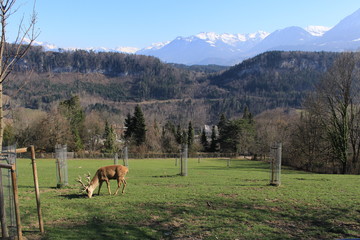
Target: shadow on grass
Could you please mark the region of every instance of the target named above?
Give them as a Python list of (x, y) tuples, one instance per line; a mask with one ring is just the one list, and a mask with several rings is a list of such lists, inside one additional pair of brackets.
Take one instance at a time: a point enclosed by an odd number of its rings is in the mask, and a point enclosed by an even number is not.
[(176, 175), (166, 175), (152, 176), (154, 178), (170, 178), (179, 177), (182, 175), (178, 174), (174, 174)]
[(61, 197), (68, 199), (76, 199), (87, 198), (87, 195), (79, 193), (80, 194), (66, 194), (58, 195)]
[(117, 213), (114, 218), (109, 219), (108, 215), (103, 210), (101, 207), (96, 207), (83, 204), (86, 206), (81, 210), (89, 213), (85, 220), (58, 222), (55, 224), (46, 227), (46, 234), (40, 239), (84, 239), (88, 240), (109, 239), (122, 239), (126, 240), (135, 239), (159, 239), (160, 234), (146, 224), (146, 226), (128, 216), (128, 212), (121, 213)]
[(85, 219), (70, 223), (68, 222), (58, 223), (47, 226), (45, 239), (122, 239), (126, 240), (135, 239), (215, 239), (219, 236), (223, 239), (234, 239), (235, 235), (238, 239), (332, 239), (360, 237), (360, 225), (357, 221), (356, 209), (349, 209), (320, 207), (314, 208), (310, 206), (292, 205), (288, 201), (285, 205), (281, 200), (274, 201), (264, 200), (257, 201), (240, 199), (237, 194), (219, 194), (190, 200), (186, 202), (143, 202), (111, 215), (95, 205), (85, 205), (78, 211), (84, 211), (88, 213)]

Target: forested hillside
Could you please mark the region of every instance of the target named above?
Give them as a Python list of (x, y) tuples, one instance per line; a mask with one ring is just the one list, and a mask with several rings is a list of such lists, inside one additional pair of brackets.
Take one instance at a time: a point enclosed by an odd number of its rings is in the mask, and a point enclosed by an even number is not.
[(319, 81), (323, 74), (332, 64), (338, 54), (334, 53), (316, 52), (283, 52), (275, 51), (269, 52), (259, 55), (233, 67), (223, 73), (208, 78), (209, 86), (216, 87), (219, 91), (218, 96), (229, 99), (235, 99), (241, 102), (246, 102), (252, 111), (259, 113), (266, 109), (271, 109), (277, 107), (300, 107), (305, 93), (314, 89), (314, 84)]
[(78, 95), (87, 111), (96, 110), (126, 114), (133, 106), (134, 102), (142, 104), (146, 115), (152, 115), (161, 120), (170, 120), (194, 119), (195, 123), (213, 123), (217, 121), (220, 114), (225, 113), (228, 117), (239, 116), (247, 105), (254, 114), (259, 113), (267, 109), (278, 107), (301, 107), (301, 102), (307, 91), (313, 90), (314, 85), (331, 65), (337, 54), (321, 52), (270, 52), (262, 54), (226, 70), (220, 66), (189, 67), (162, 63), (159, 59), (153, 57), (107, 52), (96, 52), (80, 50), (73, 51), (46, 52), (35, 46), (18, 66), (11, 80), (5, 83), (5, 92), (12, 100), (12, 104), (34, 109), (50, 110), (51, 103), (64, 100), (74, 95)]

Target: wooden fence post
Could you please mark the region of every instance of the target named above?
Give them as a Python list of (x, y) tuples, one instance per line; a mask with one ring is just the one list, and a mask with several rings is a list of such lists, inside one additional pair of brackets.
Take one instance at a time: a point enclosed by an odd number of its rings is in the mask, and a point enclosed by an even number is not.
[(41, 210), (40, 201), (40, 197), (38, 179), (37, 170), (35, 158), (35, 149), (33, 145), (31, 146), (30, 147), (31, 153), (31, 157), (33, 172), (34, 183), (35, 187), (35, 191), (37, 206), (38, 218), (39, 222), (39, 226), (41, 233), (44, 233), (44, 227)]

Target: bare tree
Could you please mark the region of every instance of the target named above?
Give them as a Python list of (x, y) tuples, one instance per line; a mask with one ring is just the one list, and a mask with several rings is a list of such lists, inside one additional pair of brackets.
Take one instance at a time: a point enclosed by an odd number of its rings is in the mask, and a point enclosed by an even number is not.
[(7, 79), (10, 74), (13, 70), (17, 63), (23, 58), (30, 48), (32, 44), (37, 37), (39, 33), (35, 30), (35, 26), (37, 17), (35, 11), (35, 1), (33, 11), (30, 18), (30, 22), (26, 25), (24, 23), (24, 17), (20, 22), (15, 40), (11, 43), (8, 42), (7, 35), (8, 19), (18, 10), (15, 4), (17, 0), (0, 0), (0, 20), (1, 24), (0, 49), (0, 153), (2, 149), (3, 137), (4, 124), (3, 119), (3, 84)]
[(359, 105), (360, 89), (359, 87), (360, 77), (358, 69), (356, 65), (356, 57), (354, 53), (342, 53), (339, 57), (328, 71), (318, 86), (310, 111), (318, 116), (326, 130), (327, 135), (331, 148), (334, 159), (340, 163), (342, 173), (348, 173), (353, 172), (352, 165), (357, 164), (359, 156), (359, 116), (360, 112)]
[[(284, 155), (289, 157), (284, 159), (287, 163), (294, 167), (300, 168), (309, 171), (322, 172), (326, 173), (330, 171), (330, 167), (329, 160), (331, 160), (331, 156), (329, 154), (329, 143), (327, 140), (326, 132), (318, 115), (308, 111), (302, 111), (301, 116), (293, 121), (293, 125), (291, 129), (291, 133), (289, 147)], [(309, 106), (305, 101), (305, 108)]]

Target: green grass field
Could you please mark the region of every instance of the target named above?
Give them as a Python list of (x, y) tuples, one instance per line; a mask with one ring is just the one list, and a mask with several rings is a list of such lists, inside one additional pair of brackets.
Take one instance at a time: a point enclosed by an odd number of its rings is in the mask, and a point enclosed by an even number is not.
[[(287, 169), (282, 170), (282, 185), (278, 187), (269, 186), (269, 164), (256, 161), (232, 160), (231, 167), (226, 167), (226, 160), (216, 159), (202, 159), (200, 163), (195, 159), (190, 159), (188, 165), (188, 177), (179, 176), (179, 166), (175, 166), (175, 159), (163, 159), (129, 160), (129, 170), (126, 193), (110, 197), (104, 184), (100, 196), (95, 195), (91, 200), (79, 193), (79, 184), (73, 180), (88, 171), (93, 175), (99, 167), (112, 164), (112, 160), (68, 160), (69, 188), (56, 189), (55, 160), (37, 159), (42, 210), (46, 234), (42, 237), (38, 232), (38, 225), (30, 159), (18, 159), (18, 178), (21, 218), (25, 237), (29, 239), (325, 239), (360, 238), (360, 176), (350, 175), (337, 175), (313, 174)], [(112, 181), (111, 189), (114, 193), (116, 187), (116, 181)]]

